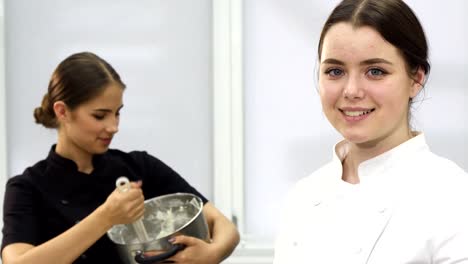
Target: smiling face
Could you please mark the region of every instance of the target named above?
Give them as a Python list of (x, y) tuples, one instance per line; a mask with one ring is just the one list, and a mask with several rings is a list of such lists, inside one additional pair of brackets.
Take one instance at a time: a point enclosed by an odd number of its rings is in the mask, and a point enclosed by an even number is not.
[(418, 70), (414, 77), (418, 82), (414, 81), (408, 74), (406, 64), (398, 49), (389, 43), (375, 30), (366, 26), (353, 28), (351, 24), (342, 22), (331, 27), (324, 38), (321, 55), (319, 81), (319, 89), (323, 110), (329, 121), (342, 136), (350, 142), (355, 144), (364, 146), (368, 145), (373, 146), (378, 145), (387, 150), (411, 138), (408, 121), (409, 100), (419, 93), (424, 76), (423, 70)]
[(80, 105), (71, 111), (65, 107), (61, 110), (58, 110), (60, 117), (60, 126), (59, 141), (57, 147), (63, 151), (65, 156), (75, 157), (78, 156), (87, 156), (91, 157), (94, 154), (99, 154), (107, 151), (113, 137), (118, 131), (120, 110), (123, 105), (123, 88), (119, 85), (115, 83), (110, 83), (103, 91), (100, 95)]

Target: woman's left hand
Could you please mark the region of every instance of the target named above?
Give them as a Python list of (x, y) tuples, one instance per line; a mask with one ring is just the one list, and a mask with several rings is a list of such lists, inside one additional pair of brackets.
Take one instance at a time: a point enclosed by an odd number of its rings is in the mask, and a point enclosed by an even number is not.
[[(232, 253), (239, 241), (239, 234), (234, 224), (230, 221), (217, 209), (208, 201), (203, 208), (203, 212), (209, 228), (211, 236), (211, 242), (209, 243), (194, 237), (182, 235), (176, 236), (171, 238), (171, 243), (185, 245), (185, 248), (163, 263), (197, 264), (219, 264)], [(144, 254), (149, 256), (158, 254), (158, 252), (148, 252)]]
[(180, 235), (175, 237), (170, 241), (174, 244), (182, 244), (186, 246), (183, 250), (179, 251), (176, 255), (169, 259), (176, 263), (185, 264), (219, 264), (222, 258), (221, 257), (218, 249), (215, 244), (209, 243), (197, 238), (183, 235)]

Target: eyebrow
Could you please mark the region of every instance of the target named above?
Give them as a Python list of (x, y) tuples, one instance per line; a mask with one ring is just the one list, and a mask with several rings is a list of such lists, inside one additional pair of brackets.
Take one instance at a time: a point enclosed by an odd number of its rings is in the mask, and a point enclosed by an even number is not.
[[(360, 62), (359, 64), (362, 65), (367, 65), (383, 63), (383, 64), (394, 65), (391, 62), (381, 58), (371, 58), (373, 59), (368, 59)], [(322, 64), (332, 64), (343, 65), (344, 67), (345, 63), (344, 62), (333, 58), (328, 58), (323, 61)]]
[[(108, 109), (94, 109), (94, 111), (99, 112), (104, 112), (109, 113), (107, 112), (112, 112), (112, 110)], [(117, 110), (117, 112), (121, 110), (122, 109), (124, 105), (121, 105)]]

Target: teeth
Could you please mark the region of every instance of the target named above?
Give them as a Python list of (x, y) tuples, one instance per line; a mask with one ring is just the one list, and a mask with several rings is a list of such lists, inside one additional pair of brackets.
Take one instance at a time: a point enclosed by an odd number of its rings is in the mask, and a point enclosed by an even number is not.
[(361, 116), (369, 113), (373, 110), (367, 110), (365, 111), (344, 111), (344, 114), (348, 116), (356, 117), (357, 116)]

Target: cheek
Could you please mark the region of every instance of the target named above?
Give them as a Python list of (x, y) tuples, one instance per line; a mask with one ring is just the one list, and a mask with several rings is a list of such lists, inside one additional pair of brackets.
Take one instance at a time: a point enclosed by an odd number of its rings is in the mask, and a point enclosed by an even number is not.
[(341, 96), (341, 90), (338, 85), (339, 84), (333, 84), (326, 82), (324, 82), (319, 84), (319, 90), (321, 102), (324, 109), (328, 108), (332, 108), (334, 107)]
[(80, 130), (81, 130), (81, 133), (88, 134), (90, 134), (98, 132), (101, 130), (102, 130), (102, 125), (94, 119), (92, 118), (88, 118), (90, 119), (82, 119), (78, 125)]
[(392, 101), (391, 97), (395, 96), (388, 92), (391, 88), (383, 86), (379, 86), (377, 87), (371, 87), (371, 88), (367, 90), (367, 94), (376, 105), (379, 106), (384, 105), (386, 101)]
[(406, 104), (405, 104), (409, 99), (409, 88), (400, 83), (389, 83), (387, 84), (382, 84), (377, 87), (374, 87), (368, 90), (368, 94), (372, 97), (372, 99), (378, 106), (382, 106), (386, 105), (392, 109), (397, 109), (404, 108)]

